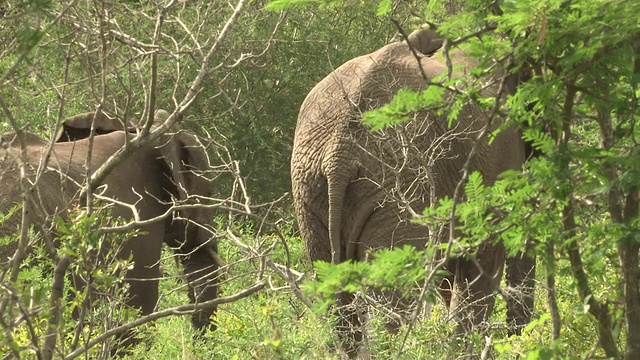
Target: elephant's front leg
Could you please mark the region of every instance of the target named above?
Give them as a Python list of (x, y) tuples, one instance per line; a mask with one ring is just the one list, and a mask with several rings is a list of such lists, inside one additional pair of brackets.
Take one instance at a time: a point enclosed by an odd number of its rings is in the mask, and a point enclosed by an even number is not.
[[(133, 259), (133, 267), (126, 274), (125, 279), (129, 286), (127, 297), (127, 305), (139, 311), (145, 316), (155, 311), (159, 297), (160, 263), (162, 245), (161, 238), (163, 225), (154, 225), (143, 229), (147, 234), (134, 237), (124, 243), (118, 254), (119, 259)], [(112, 356), (123, 356), (130, 348), (141, 340), (137, 335), (137, 329), (131, 329), (117, 335), (117, 340), (111, 351)]]
[(126, 273), (126, 280), (130, 285), (127, 304), (132, 307), (140, 310), (142, 314), (146, 315), (151, 313), (155, 310), (159, 296), (160, 262), (162, 243), (157, 235), (160, 231), (157, 226), (147, 229), (148, 235), (137, 236), (129, 240), (123, 251), (119, 254), (120, 258), (128, 258), (131, 253), (133, 260), (133, 268)]
[[(184, 273), (189, 285), (189, 296), (191, 303), (196, 304), (217, 298), (218, 293), (217, 276), (216, 271), (218, 267), (212, 260), (210, 255), (203, 247), (209, 245), (204, 245), (198, 249), (180, 256), (184, 269)], [(217, 311), (217, 306), (208, 306), (203, 308), (199, 308), (192, 316), (192, 323), (195, 328), (201, 330), (215, 330), (216, 326), (211, 320)]]
[[(166, 242), (173, 250), (183, 267), (184, 275), (189, 291), (188, 295), (192, 304), (197, 304), (217, 298), (218, 292), (218, 278), (219, 260), (212, 256), (217, 250), (214, 243), (206, 242), (205, 230), (195, 225), (186, 225), (184, 220), (175, 220), (167, 232)], [(211, 320), (217, 310), (217, 306), (198, 307), (192, 316), (192, 323), (195, 328), (202, 331), (215, 330), (216, 326)]]

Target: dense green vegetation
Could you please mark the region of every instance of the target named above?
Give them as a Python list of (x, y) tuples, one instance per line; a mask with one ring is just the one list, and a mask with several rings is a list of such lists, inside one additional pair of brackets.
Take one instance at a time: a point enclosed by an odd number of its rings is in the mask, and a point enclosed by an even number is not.
[[(459, 46), (479, 60), (479, 67), (461, 79), (442, 78), (418, 97), (404, 92), (391, 106), (365, 116), (375, 129), (399, 122), (410, 112), (442, 100), (434, 95), (442, 86), (459, 91), (451, 115), (467, 102), (479, 102), (490, 112), (496, 100), (480, 98), (477, 79), (496, 69), (495, 62), (508, 63), (512, 72), (522, 75), (518, 90), (495, 115), (505, 116), (507, 125), (517, 126), (536, 151), (522, 172), (508, 172), (493, 186), (484, 186), (480, 175), (471, 173), (459, 197), (441, 200), (418, 218), (431, 228), (446, 226), (455, 213), (460, 235), (453, 253), (471, 252), (487, 238), (504, 243), (511, 255), (523, 250), (538, 257), (534, 319), (519, 336), (508, 337), (504, 322), (506, 308), (500, 296), (486, 333), (457, 338), (447, 312), (429, 283), (421, 299), (427, 307), (395, 335), (385, 332), (385, 307), (371, 307), (366, 344), (378, 359), (461, 359), (467, 352), (502, 359), (640, 359), (640, 239), (639, 235), (640, 183), (638, 140), (640, 58), (640, 2), (632, 0), (456, 0), (406, 1), (262, 0), (247, 3), (126, 1), (64, 2), (7, 0), (0, 5), (0, 131), (23, 129), (49, 137), (63, 118), (98, 109), (140, 125), (159, 107), (182, 116), (171, 117), (166, 128), (181, 127), (200, 135), (216, 170), (212, 203), (221, 204), (217, 219), (219, 255), (226, 263), (216, 330), (199, 337), (184, 314), (172, 313), (137, 327), (142, 341), (130, 349), (126, 359), (339, 359), (337, 337), (331, 332), (335, 316), (327, 310), (339, 290), (367, 292), (370, 284), (413, 294), (433, 269), (424, 266), (435, 248), (421, 252), (405, 248), (380, 253), (372, 263), (310, 264), (297, 230), (290, 199), (289, 158), (299, 106), (310, 89), (333, 69), (353, 57), (370, 52), (420, 26), (436, 23), (448, 46)], [(86, 273), (106, 298), (87, 314), (81, 327), (71, 314), (84, 294), (63, 299), (61, 317), (57, 319), (52, 295), (56, 262), (40, 240), (27, 258), (0, 272), (0, 358), (48, 359), (47, 345), (55, 358), (107, 357), (111, 337), (84, 352), (78, 350), (109, 330), (140, 317), (124, 308), (120, 296), (126, 261), (113, 261), (96, 268), (91, 255), (110, 238), (96, 236), (96, 229), (113, 223), (107, 214), (77, 212), (69, 223), (57, 218), (59, 254), (72, 255), (75, 271)], [(160, 311), (189, 303), (175, 262), (169, 251), (163, 252)], [(0, 244), (41, 237), (34, 231), (26, 231), (0, 240)], [(57, 333), (52, 346), (44, 338)]]

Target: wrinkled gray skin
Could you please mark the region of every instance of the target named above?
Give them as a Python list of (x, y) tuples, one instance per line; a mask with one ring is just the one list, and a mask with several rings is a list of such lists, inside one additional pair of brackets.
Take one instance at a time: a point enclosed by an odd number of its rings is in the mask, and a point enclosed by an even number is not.
[[(130, 287), (128, 304), (146, 314), (153, 312), (158, 300), (159, 261), (163, 242), (170, 246), (183, 264), (185, 276), (190, 285), (189, 295), (192, 302), (201, 302), (217, 298), (217, 288), (212, 281), (217, 265), (206, 249), (216, 250), (215, 240), (210, 239), (212, 234), (206, 227), (211, 227), (212, 217), (210, 210), (190, 209), (176, 212), (165, 219), (140, 227), (145, 234), (126, 240), (122, 245), (117, 257), (126, 259), (131, 255), (135, 265), (126, 274)], [(142, 221), (159, 216), (167, 211), (172, 200), (185, 200), (187, 195), (209, 196), (210, 185), (203, 173), (211, 168), (205, 150), (196, 138), (184, 132), (164, 136), (154, 144), (143, 146), (115, 168), (106, 178), (104, 195), (135, 206)], [(38, 217), (46, 222), (57, 212), (63, 213), (74, 202), (78, 201), (79, 184), (83, 183), (89, 143), (87, 126), (91, 125), (93, 113), (78, 115), (65, 123), (65, 134), (57, 134), (60, 142), (55, 143), (47, 167), (33, 193), (33, 199), (45, 213), (40, 213)], [(4, 213), (15, 204), (22, 202), (18, 167), (15, 159), (20, 153), (20, 146), (14, 134), (3, 135), (6, 147), (0, 150), (0, 212)], [(92, 171), (96, 169), (125, 144), (125, 137), (132, 136), (122, 130), (122, 125), (103, 116), (96, 119), (96, 126), (102, 134), (94, 136), (91, 160)], [(35, 171), (49, 143), (31, 134), (26, 134), (29, 180), (33, 181)], [(217, 309), (209, 308), (195, 313), (192, 318), (193, 325), (198, 329), (215, 328), (210, 319)], [(21, 223), (19, 212), (0, 227), (0, 236), (16, 233)], [(17, 248), (14, 244), (8, 248), (0, 248), (0, 263), (6, 263)], [(134, 218), (131, 209), (116, 205), (113, 213), (128, 220)], [(202, 224), (203, 228), (191, 222)]]
[[(418, 214), (428, 205), (445, 196), (452, 196), (477, 133), (486, 122), (479, 108), (469, 105), (462, 109), (456, 129), (447, 129), (446, 120), (433, 112), (423, 111), (411, 123), (374, 133), (360, 122), (362, 112), (377, 108), (389, 102), (398, 90), (407, 87), (416, 90), (426, 87), (417, 61), (406, 42), (397, 42), (343, 64), (313, 88), (301, 106), (296, 129), (291, 163), (293, 196), (301, 233), (311, 259), (337, 263), (352, 260), (365, 260), (368, 250), (401, 246), (408, 244), (423, 249), (430, 235), (444, 240), (446, 236), (431, 234), (427, 228), (411, 223), (409, 207)], [(505, 256), (503, 246), (486, 243), (479, 249), (476, 258), (482, 267), (485, 275), (469, 260), (455, 259), (448, 262), (446, 269), (453, 275), (443, 285), (442, 294), (458, 322), (461, 333), (468, 331), (490, 316), (494, 302), (494, 293), (500, 282)], [(470, 168), (482, 172), (486, 184), (492, 184), (501, 172), (511, 169), (520, 169), (525, 160), (524, 145), (516, 129), (508, 129), (501, 132), (490, 146), (482, 142)], [(441, 54), (437, 53), (431, 57), (423, 56), (439, 49), (443, 42), (431, 30), (420, 30), (409, 35), (409, 41), (420, 57), (420, 63), (428, 80), (448, 72)], [(341, 320), (337, 328), (348, 356), (355, 357), (362, 337), (357, 313), (345, 306), (353, 300), (353, 295), (344, 293), (337, 297)], [(472, 66), (474, 62), (458, 50), (451, 50), (453, 65)], [(486, 91), (495, 93), (497, 85)]]

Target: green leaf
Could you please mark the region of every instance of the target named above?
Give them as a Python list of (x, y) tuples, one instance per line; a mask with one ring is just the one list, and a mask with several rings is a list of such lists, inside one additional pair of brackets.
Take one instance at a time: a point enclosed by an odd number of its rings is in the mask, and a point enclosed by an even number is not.
[(553, 350), (553, 349), (550, 348), (546, 346), (542, 346), (542, 347), (535, 350), (527, 354), (526, 360), (551, 360), (553, 359), (555, 354)]
[(320, 2), (317, 0), (274, 0), (270, 2), (264, 7), (268, 10), (273, 11), (281, 11), (292, 8), (296, 8), (303, 7), (310, 4)]
[(468, 202), (473, 203), (484, 204), (485, 196), (485, 188), (483, 182), (483, 177), (479, 172), (475, 171), (469, 175), (467, 183), (465, 187), (465, 194), (466, 192)]
[(392, 0), (381, 0), (378, 5), (378, 8), (376, 14), (378, 16), (384, 16), (388, 15), (391, 11), (392, 10), (393, 2)]
[(438, 86), (430, 86), (425, 89), (420, 91), (415, 91), (408, 88), (404, 88), (399, 90), (388, 104), (379, 108), (363, 113), (363, 123), (372, 127), (372, 131), (378, 131), (391, 126), (404, 123), (410, 121), (413, 117), (412, 115), (426, 109), (432, 111), (436, 111), (443, 103), (443, 96), (445, 92), (443, 88)]

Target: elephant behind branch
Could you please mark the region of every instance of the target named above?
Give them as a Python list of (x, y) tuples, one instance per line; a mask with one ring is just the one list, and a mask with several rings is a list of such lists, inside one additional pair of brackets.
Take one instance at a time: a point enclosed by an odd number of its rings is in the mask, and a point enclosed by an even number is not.
[[(408, 244), (423, 249), (430, 237), (442, 242), (447, 238), (411, 220), (425, 208), (446, 196), (452, 197), (474, 146), (476, 151), (468, 170), (481, 172), (487, 184), (492, 184), (503, 171), (519, 170), (525, 161), (524, 144), (515, 128), (503, 129), (490, 146), (484, 138), (475, 146), (481, 133), (496, 129), (501, 123), (496, 119), (487, 129), (488, 117), (485, 110), (474, 104), (466, 104), (458, 113), (458, 121), (448, 126), (445, 109), (428, 109), (414, 114), (411, 121), (375, 132), (361, 122), (363, 113), (388, 103), (399, 90), (407, 88), (417, 91), (426, 88), (433, 79), (448, 73), (448, 69), (438, 52), (431, 57), (424, 55), (435, 51), (442, 43), (431, 30), (420, 30), (409, 35), (409, 41), (389, 44), (374, 52), (348, 61), (330, 74), (313, 88), (301, 106), (296, 129), (291, 163), (293, 196), (301, 233), (311, 259), (335, 263), (353, 260), (365, 260), (369, 251)], [(469, 331), (486, 319), (492, 311), (495, 291), (499, 285), (506, 254), (502, 245), (486, 242), (477, 249), (476, 262), (461, 258), (450, 259), (446, 268), (451, 274), (450, 287), (442, 292), (462, 331)], [(339, 332), (348, 355), (355, 358), (363, 336), (358, 315), (349, 305), (353, 300), (353, 294), (342, 293), (337, 298), (340, 315)], [(449, 54), (457, 72), (462, 73), (475, 65), (475, 61), (454, 48)], [(497, 96), (501, 78), (485, 79), (496, 82), (484, 91), (485, 95)], [(514, 81), (505, 78), (502, 88), (513, 90)]]
[[(107, 198), (115, 200), (113, 214), (127, 220), (135, 218), (144, 223), (135, 227), (141, 234), (112, 246), (119, 248), (118, 257), (125, 260), (131, 256), (134, 263), (126, 275), (129, 285), (128, 304), (146, 314), (153, 312), (158, 302), (158, 281), (161, 275), (159, 265), (162, 243), (168, 244), (182, 263), (189, 286), (189, 295), (193, 304), (217, 298), (216, 272), (219, 265), (215, 260), (216, 242), (214, 237), (212, 211), (205, 206), (186, 206), (190, 204), (203, 205), (210, 193), (211, 186), (207, 176), (211, 168), (206, 151), (196, 137), (184, 131), (164, 135), (157, 141), (142, 146), (114, 168), (96, 192)], [(124, 146), (133, 135), (122, 129), (121, 122), (90, 113), (76, 116), (65, 123), (64, 128), (47, 159), (43, 162), (49, 143), (26, 133), (26, 177), (33, 189), (27, 198), (33, 210), (31, 220), (47, 225), (55, 214), (65, 215), (68, 208), (77, 201), (81, 186), (85, 184), (86, 164), (91, 163), (90, 174), (107, 161), (111, 155)], [(20, 156), (19, 142), (10, 134), (3, 137), (6, 144), (0, 152), (0, 212), (6, 213), (9, 208), (21, 202), (23, 194), (18, 163)], [(192, 315), (192, 322), (198, 329), (215, 328), (210, 319), (216, 308), (201, 308)], [(22, 218), (15, 214), (0, 226), (0, 236), (12, 234), (19, 230)], [(16, 243), (0, 249), (0, 263), (6, 263), (15, 253)], [(87, 138), (91, 124), (95, 117), (95, 128), (100, 130), (92, 139), (93, 143)], [(37, 175), (41, 164), (45, 165), (38, 178)], [(179, 211), (173, 208), (173, 204), (182, 206)], [(87, 153), (91, 145), (92, 149), (90, 160)]]

